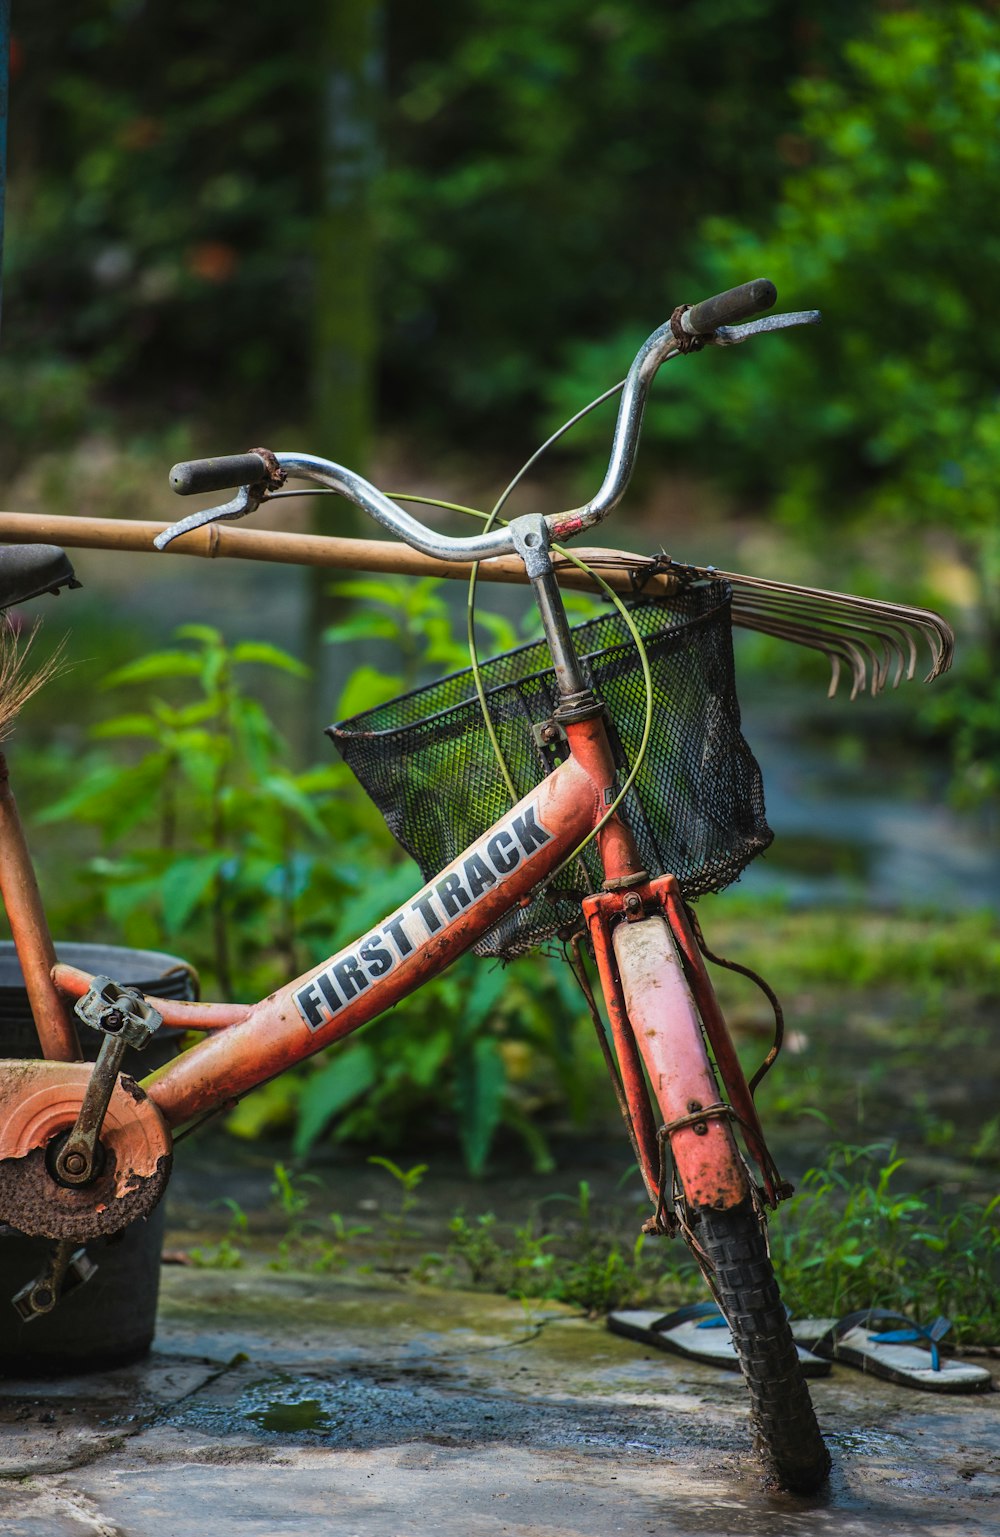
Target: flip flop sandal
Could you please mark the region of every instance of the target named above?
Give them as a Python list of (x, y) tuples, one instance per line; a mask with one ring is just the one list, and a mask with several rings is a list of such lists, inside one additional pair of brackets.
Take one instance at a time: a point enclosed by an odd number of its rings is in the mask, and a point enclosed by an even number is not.
[[(733, 1370), (740, 1370), (739, 1358), (728, 1331), (728, 1323), (715, 1303), (707, 1302), (684, 1306), (666, 1315), (650, 1310), (613, 1311), (608, 1317), (607, 1324), (611, 1331), (640, 1343), (680, 1355), (692, 1360)], [(801, 1346), (797, 1346), (802, 1373), (811, 1376), (827, 1375), (830, 1369), (830, 1362), (820, 1358)]]
[(839, 1320), (803, 1320), (792, 1324), (793, 1335), (823, 1359), (853, 1366), (862, 1371), (896, 1383), (929, 1391), (949, 1393), (987, 1391), (994, 1385), (991, 1373), (984, 1368), (964, 1361), (941, 1358), (937, 1345), (951, 1326), (949, 1320), (940, 1316), (926, 1329), (899, 1313), (877, 1308), (850, 1313)]

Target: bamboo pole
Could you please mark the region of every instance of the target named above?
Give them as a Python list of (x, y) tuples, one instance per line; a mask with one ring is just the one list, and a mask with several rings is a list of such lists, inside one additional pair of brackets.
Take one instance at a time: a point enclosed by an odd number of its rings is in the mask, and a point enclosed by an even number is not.
[[(399, 541), (356, 539), (234, 527), (227, 524), (211, 524), (178, 537), (163, 553), (212, 558), (233, 558), (334, 569), (468, 580), (471, 563), (442, 561), (426, 556)], [(154, 553), (152, 539), (170, 525), (160, 522), (0, 512), (0, 543), (48, 543), (69, 547)], [(595, 566), (611, 588), (626, 594), (635, 591), (634, 574), (641, 579), (644, 594), (664, 596), (677, 590), (677, 578), (669, 573), (655, 572), (652, 558), (623, 551), (599, 548), (577, 550), (578, 557)], [(517, 556), (497, 557), (480, 564), (480, 580), (517, 585), (526, 581), (523, 564)], [(596, 591), (594, 581), (558, 555), (554, 559), (563, 586)]]

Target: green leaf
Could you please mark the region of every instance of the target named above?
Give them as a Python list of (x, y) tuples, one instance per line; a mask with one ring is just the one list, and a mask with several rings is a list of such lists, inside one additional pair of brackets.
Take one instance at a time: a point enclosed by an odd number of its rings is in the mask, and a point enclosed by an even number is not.
[(531, 1157), (533, 1169), (538, 1174), (552, 1173), (556, 1167), (556, 1162), (550, 1150), (543, 1133), (532, 1118), (510, 1103), (504, 1103), (502, 1120), (520, 1135)]
[(174, 632), (175, 636), (180, 639), (188, 639), (199, 642), (206, 648), (224, 649), (224, 641), (221, 632), (214, 627), (198, 623), (189, 623), (178, 627)]
[(419, 874), (411, 861), (407, 860), (379, 876), (369, 876), (348, 904), (329, 941), (331, 950), (335, 950), (359, 936), (389, 914), (418, 888)]
[(229, 856), (224, 850), (208, 854), (175, 860), (162, 878), (161, 887), (164, 924), (169, 932), (174, 933), (181, 929), (209, 887), (221, 866)]
[(383, 603), (394, 610), (399, 609), (406, 582), (399, 578), (380, 580), (373, 578), (359, 578), (332, 584), (330, 591), (337, 595)]
[(269, 643), (258, 641), (243, 641), (235, 645), (231, 650), (230, 655), (233, 663), (255, 663), (273, 667), (300, 678), (308, 678), (311, 674), (310, 667), (285, 651)]
[(292, 1074), (285, 1074), (254, 1091), (240, 1102), (226, 1119), (226, 1130), (242, 1140), (256, 1141), (265, 1133), (287, 1128), (293, 1119), (301, 1096), (301, 1082)]
[(370, 1089), (376, 1081), (376, 1061), (373, 1051), (364, 1042), (358, 1042), (339, 1052), (304, 1084), (299, 1103), (299, 1117), (292, 1149), (298, 1157), (307, 1152), (333, 1117)]
[(390, 616), (369, 610), (354, 615), (340, 623), (329, 626), (323, 632), (323, 641), (331, 643), (337, 643), (348, 640), (361, 639), (381, 639), (396, 640), (399, 635), (399, 625)]
[(103, 681), (102, 687), (106, 689), (125, 684), (150, 681), (154, 679), (169, 677), (198, 677), (201, 671), (201, 661), (189, 652), (173, 651), (164, 651), (150, 654), (111, 672)]
[(476, 969), (463, 1012), (463, 1032), (470, 1033), (477, 1031), (493, 1014), (499, 1001), (507, 990), (508, 980), (502, 967), (498, 964), (490, 967), (481, 963)]
[(160, 877), (148, 878), (116, 881), (107, 886), (104, 899), (108, 914), (117, 924), (121, 924), (135, 912), (141, 909), (155, 908), (159, 903), (161, 888)]
[(299, 818), (303, 822), (320, 838), (326, 838), (326, 829), (312, 801), (299, 788), (290, 776), (272, 774), (263, 780), (260, 789), (264, 796), (276, 802)]
[(162, 728), (155, 717), (147, 714), (134, 713), (120, 716), (98, 723), (90, 728), (89, 735), (95, 739), (117, 738), (123, 736), (150, 736), (158, 739)]
[(399, 677), (386, 674), (365, 664), (355, 670), (341, 695), (335, 712), (338, 720), (346, 719), (390, 700), (402, 690), (403, 684)]
[(496, 1040), (490, 1037), (479, 1037), (457, 1065), (455, 1096), (459, 1117), (459, 1133), (468, 1168), (473, 1175), (480, 1175), (483, 1171), (495, 1131), (500, 1122), (506, 1079), (503, 1061)]

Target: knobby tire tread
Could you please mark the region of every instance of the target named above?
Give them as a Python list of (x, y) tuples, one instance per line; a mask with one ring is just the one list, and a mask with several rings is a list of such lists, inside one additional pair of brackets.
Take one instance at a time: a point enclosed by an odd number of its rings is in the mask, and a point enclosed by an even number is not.
[(750, 1199), (727, 1211), (702, 1210), (693, 1233), (711, 1267), (705, 1275), (729, 1324), (750, 1396), (755, 1451), (763, 1463), (767, 1481), (793, 1493), (812, 1494), (825, 1482), (831, 1460), (820, 1431), (772, 1267), (763, 1226)]

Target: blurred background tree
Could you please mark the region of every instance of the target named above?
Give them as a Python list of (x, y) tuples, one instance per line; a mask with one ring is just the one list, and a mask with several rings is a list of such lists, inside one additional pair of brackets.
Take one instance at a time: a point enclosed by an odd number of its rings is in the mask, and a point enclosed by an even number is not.
[[(275, 398), (290, 416), (304, 416), (311, 394), (322, 403), (327, 362), (315, 346), (335, 347), (326, 302), (332, 285), (352, 294), (339, 323), (363, 328), (369, 302), (377, 316), (381, 417), (444, 440), (496, 441), (531, 419), (572, 338), (604, 338), (628, 322), (644, 327), (660, 315), (699, 246), (698, 223), (707, 215), (753, 216), (773, 204), (795, 143), (795, 79), (839, 72), (841, 47), (871, 16), (864, 0), (696, 0), (681, 8), (652, 8), (638, 0), (555, 0), (534, 10), (514, 0), (474, 0), (430, 10), (386, 2), (380, 21), (384, 66), (380, 91), (370, 0), (312, 0), (235, 15), (226, 0), (84, 0), (69, 16), (51, 0), (16, 8), (11, 134), (10, 317), (1, 366), (6, 455), (88, 429), (112, 411), (139, 426), (179, 413), (253, 438), (255, 423), (272, 424)], [(331, 224), (333, 204), (352, 213), (356, 239), (363, 235), (366, 179), (378, 141), (381, 164), (371, 199), (375, 233), (373, 298), (347, 272), (358, 267), (348, 229)], [(326, 410), (325, 431), (336, 437), (335, 410)]]

